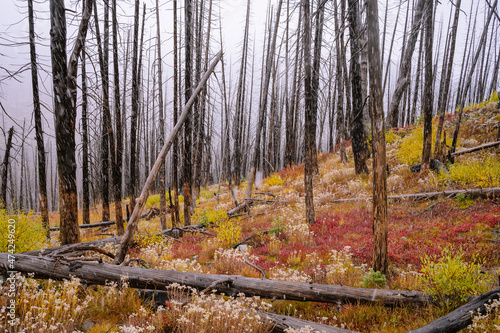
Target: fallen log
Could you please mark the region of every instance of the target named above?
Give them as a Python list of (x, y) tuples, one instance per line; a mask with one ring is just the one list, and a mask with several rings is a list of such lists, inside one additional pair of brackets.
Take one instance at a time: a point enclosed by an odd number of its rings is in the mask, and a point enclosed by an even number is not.
[(91, 246), (102, 246), (108, 243), (119, 244), (121, 240), (121, 236), (115, 236), (111, 237), (97, 240), (73, 244), (64, 245), (56, 247), (30, 251), (21, 253), (20, 254), (33, 256), (46, 255), (50, 255), (55, 252), (59, 252), (64, 251), (66, 254), (67, 250), (74, 251), (79, 251), (84, 248)]
[[(99, 227), (106, 226), (114, 225), (116, 222), (116, 220), (111, 220), (113, 221), (104, 221), (96, 223), (88, 224), (83, 224), (79, 225), (79, 228), (83, 229), (90, 228), (95, 228)], [(60, 229), (59, 227), (52, 227), (48, 230), (52, 231), (56, 231)], [(126, 219), (123, 220), (126, 221)]]
[(500, 146), (500, 141), (494, 141), (496, 142), (491, 142), (478, 146), (471, 148), (466, 149), (456, 152), (452, 153), (451, 156), (457, 156), (465, 154), (470, 153), (481, 150), (498, 146)]
[(472, 318), (479, 314), (484, 315), (486, 312), (486, 305), (490, 302), (500, 299), (500, 287), (498, 287), (484, 294), (483, 294), (445, 316), (439, 318), (424, 326), (414, 330), (409, 331), (408, 333), (429, 333), (433, 332), (448, 333), (453, 333), (465, 328), (472, 323)]
[[(15, 253), (15, 270), (24, 274), (33, 273), (35, 278), (48, 278), (57, 280), (68, 279), (72, 276), (76, 276), (88, 284), (96, 284), (103, 285), (110, 281), (120, 281), (122, 276), (127, 277), (131, 287), (142, 289), (152, 289), (161, 290), (173, 283), (177, 283), (202, 290), (220, 280), (231, 279), (232, 282), (224, 283), (217, 287), (217, 292), (232, 296), (242, 292), (247, 296), (259, 296), (269, 298), (330, 303), (363, 303), (368, 304), (377, 303), (390, 306), (421, 305), (433, 303), (432, 295), (414, 291), (400, 291), (380, 289), (359, 288), (342, 286), (267, 280), (245, 277), (237, 275), (222, 275), (182, 272), (119, 266), (102, 263), (80, 262), (76, 261), (69, 263), (46, 256), (40, 257)], [(8, 259), (13, 257), (7, 253), (0, 253), (0, 271), (6, 272), (8, 268)]]
[(294, 317), (265, 312), (259, 312), (261, 317), (265, 318), (275, 324), (272, 331), (274, 333), (282, 333), (289, 328), (299, 331), (305, 327), (311, 328), (306, 332), (314, 332), (337, 333), (355, 333), (355, 332), (336, 327), (314, 322), (300, 319)]
[[(488, 188), (475, 188), (463, 190), (458, 190), (444, 191), (421, 193), (395, 195), (387, 196), (387, 199), (393, 200), (410, 199), (429, 199), (441, 196), (457, 195), (461, 194), (465, 194), (469, 195), (473, 197), (485, 197), (491, 195), (500, 195), (500, 187), (490, 187)], [(348, 202), (361, 201), (372, 200), (372, 197), (357, 198), (335, 199), (330, 202), (334, 203)]]

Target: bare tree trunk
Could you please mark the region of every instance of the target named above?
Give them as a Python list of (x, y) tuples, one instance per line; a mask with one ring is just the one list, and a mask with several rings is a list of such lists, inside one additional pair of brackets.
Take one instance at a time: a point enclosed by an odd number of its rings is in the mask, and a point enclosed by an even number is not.
[[(163, 102), (162, 75), (162, 65), (161, 46), (160, 29), (159, 6), (158, 0), (156, 0), (156, 9), (157, 41), (157, 50), (158, 82), (158, 93), (159, 115), (159, 145), (163, 147), (164, 141), (165, 130), (164, 127)], [(160, 168), (159, 187), (160, 185), (160, 225), (162, 230), (167, 229), (166, 218), (166, 197), (165, 199), (166, 189), (165, 181), (166, 175), (165, 164), (162, 164)]]
[(354, 157), (356, 175), (362, 173), (368, 174), (369, 172), (366, 163), (368, 156), (368, 149), (364, 133), (363, 122), (363, 108), (361, 80), (361, 73), (359, 60), (360, 56), (359, 37), (360, 39), (358, 17), (359, 19), (358, 0), (348, 0), (349, 10), (349, 27), (351, 43), (351, 73), (350, 75), (351, 81), (353, 113), (352, 126), (352, 146)]
[(0, 190), (0, 208), (7, 209), (7, 195), (6, 197), (7, 189), (8, 174), (9, 166), (9, 162), (10, 152), (12, 145), (12, 138), (14, 131), (13, 125), (8, 132), (8, 136), (6, 144), (6, 148), (4, 158), (2, 165), (3, 166), (2, 175), (2, 182)]
[(423, 110), (424, 116), (424, 125), (422, 159), (422, 165), (421, 170), (424, 171), (428, 170), (430, 166), (432, 137), (432, 126), (433, 92), (432, 54), (434, 29), (433, 28), (433, 18), (434, 0), (427, 0), (425, 12), (425, 58), (424, 71), (425, 71), (424, 100)]
[(405, 53), (400, 66), (400, 71), (398, 79), (396, 82), (396, 86), (390, 104), (389, 114), (391, 119), (390, 124), (393, 127), (397, 127), (397, 123), (399, 112), (399, 103), (408, 84), (408, 74), (412, 56), (414, 51), (420, 28), (425, 2), (427, 0), (418, 0), (415, 10), (412, 26), (406, 47), (405, 48)]
[(373, 267), (374, 271), (379, 271), (386, 275), (388, 271), (388, 259), (387, 238), (388, 234), (387, 211), (387, 187), (385, 128), (383, 106), (383, 94), (381, 88), (381, 71), (379, 41), (378, 6), (377, 0), (367, 0), (366, 5), (367, 5), (368, 51), (370, 75), (370, 90), (372, 114), (373, 152), (373, 230), (374, 234), (373, 251)]
[(316, 98), (312, 84), (311, 51), (311, 37), (312, 33), (310, 13), (310, 7), (309, 0), (302, 0), (301, 3), (303, 15), (304, 27), (303, 43), (304, 53), (304, 81), (305, 103), (305, 145), (304, 143), (305, 165), (304, 177), (305, 185), (305, 195), (306, 219), (309, 224), (315, 223), (315, 218), (313, 196), (313, 186), (314, 164), (313, 159), (315, 143), (314, 136), (312, 132), (314, 128), (313, 123), (315, 114), (314, 105), (314, 99)]
[[(177, 0), (173, 0), (173, 31), (174, 47), (173, 51), (174, 55), (174, 106), (173, 119), (174, 123), (177, 123), (179, 104), (179, 88), (180, 83), (178, 71), (178, 58), (177, 35)], [(179, 186), (178, 181), (178, 140), (176, 136), (173, 142), (172, 165), (172, 173), (174, 192), (174, 220), (172, 220), (172, 226), (180, 225), (179, 207), (178, 190)]]
[[(184, 198), (184, 225), (191, 225), (192, 185), (192, 158), (191, 154), (192, 146), (192, 120), (190, 115), (188, 115), (184, 127), (183, 163), (183, 176), (184, 186), (183, 190)], [(186, 0), (185, 3), (185, 81), (184, 79), (185, 87), (185, 100), (188, 101), (192, 94), (191, 90), (192, 64), (192, 53), (191, 49), (192, 45), (192, 34), (191, 30), (193, 26), (192, 13), (192, 0)]]
[(258, 165), (258, 161), (260, 153), (261, 135), (263, 124), (264, 113), (267, 107), (268, 92), (270, 80), (274, 59), (276, 40), (279, 24), (282, 5), (283, 0), (279, 0), (278, 7), (276, 14), (276, 20), (271, 44), (269, 46), (269, 51), (267, 56), (264, 81), (262, 92), (262, 99), (259, 106), (259, 118), (256, 133), (256, 139), (254, 152), (246, 196), (247, 199), (251, 198), (252, 189), (255, 181), (256, 170)]
[(454, 19), (450, 34), (451, 38), (451, 42), (450, 43), (446, 69), (442, 94), (440, 94), (438, 104), (438, 111), (440, 114), (436, 132), (436, 136), (434, 156), (441, 156), (441, 146), (439, 143), (441, 140), (446, 109), (451, 80), (451, 76), (453, 64), (455, 50), (457, 31), (459, 16), (460, 12), (461, 0), (457, 0), (456, 5)]
[(43, 226), (47, 229), (47, 238), (50, 239), (48, 210), (47, 199), (46, 170), (46, 162), (44, 146), (43, 133), (41, 118), (41, 112), (39, 96), (38, 79), (38, 72), (36, 56), (33, 10), (33, 0), (28, 0), (29, 30), (31, 69), (32, 79), (33, 101), (35, 125), (37, 148), (38, 174), (38, 180), (40, 199), (40, 208)]
[(60, 211), (61, 230), (60, 235), (62, 244), (76, 243), (80, 241), (78, 222), (77, 190), (76, 183), (75, 132), (76, 110), (76, 79), (78, 58), (86, 36), (89, 20), (91, 16), (93, 1), (87, 0), (85, 4), (86, 8), (80, 24), (75, 44), (68, 65), (66, 61), (66, 25), (64, 1), (60, 0), (50, 0), (51, 24), (51, 52), (54, 98), (55, 129), (58, 167)]
[(495, 0), (493, 5), (489, 12), (488, 17), (485, 24), (483, 32), (478, 45), (478, 48), (472, 62), (469, 73), (467, 77), (467, 81), (465, 83), (460, 104), (459, 105), (459, 111), (455, 129), (454, 132), (452, 144), (451, 153), (455, 152), (458, 139), (458, 135), (460, 127), (461, 117), (462, 119), (463, 110), (466, 98), (471, 85), (472, 78), (478, 59), (481, 53), (482, 48), (486, 44), (486, 40), (488, 28), (495, 10), (498, 0)]
[(118, 235), (123, 235), (124, 231), (123, 219), (121, 187), (122, 173), (122, 165), (123, 145), (121, 116), (120, 95), (119, 73), (118, 54), (118, 30), (116, 0), (112, 0), (112, 11), (113, 43), (113, 56), (114, 88), (115, 127), (116, 135), (116, 145), (114, 154), (113, 181), (115, 208), (115, 215)]
[(139, 19), (139, 0), (135, 0), (134, 29), (133, 44), (132, 67), (132, 110), (131, 117), (130, 140), (130, 165), (129, 169), (130, 171), (129, 186), (130, 208), (132, 212), (135, 206), (136, 196), (137, 177), (136, 173), (137, 155), (136, 157), (137, 133), (137, 124), (139, 108), (139, 93), (138, 70), (138, 41)]
[[(342, 48), (340, 44), (340, 37), (337, 36), (336, 40), (337, 58), (337, 99), (337, 128), (339, 136), (340, 144), (340, 157), (342, 163), (347, 163), (347, 156), (345, 150), (345, 135), (346, 137), (345, 128), (344, 105), (343, 95), (344, 95), (343, 71), (342, 62)], [(339, 34), (341, 33), (339, 29), (337, 7), (335, 4), (334, 9), (334, 17), (335, 31)]]

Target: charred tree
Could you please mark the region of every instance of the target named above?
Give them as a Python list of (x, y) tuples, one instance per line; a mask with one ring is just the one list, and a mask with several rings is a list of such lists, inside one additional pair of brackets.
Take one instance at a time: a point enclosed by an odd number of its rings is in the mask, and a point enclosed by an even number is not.
[(359, 19), (359, 7), (358, 0), (348, 0), (349, 10), (349, 26), (351, 50), (351, 65), (350, 72), (352, 95), (352, 110), (353, 114), (352, 121), (352, 146), (354, 157), (356, 175), (362, 173), (368, 174), (368, 169), (366, 165), (366, 161), (368, 157), (368, 149), (364, 133), (363, 120), (363, 106), (361, 80), (360, 57), (359, 38), (360, 40), (358, 17)]
[(80, 241), (80, 235), (78, 225), (78, 211), (77, 200), (75, 142), (76, 100), (76, 79), (78, 58), (85, 40), (89, 21), (91, 14), (93, 1), (89, 0), (85, 2), (85, 10), (79, 28), (75, 44), (68, 64), (66, 53), (66, 24), (64, 0), (50, 0), (51, 31), (51, 52), (54, 98), (55, 128), (58, 169), (61, 230), (60, 234), (62, 244), (76, 243)]
[(7, 185), (8, 177), (9, 163), (10, 151), (12, 147), (12, 139), (14, 131), (14, 127), (11, 127), (8, 132), (8, 135), (6, 143), (6, 148), (4, 158), (2, 165), (3, 166), (2, 175), (2, 185), (0, 189), (0, 208), (7, 209)]
[(424, 65), (425, 79), (424, 90), (423, 92), (425, 97), (424, 100), (423, 110), (424, 116), (424, 125), (422, 159), (422, 171), (428, 170), (430, 166), (432, 138), (432, 129), (433, 89), (433, 84), (434, 80), (432, 71), (433, 71), (432, 60), (433, 36), (434, 32), (433, 25), (433, 20), (434, 0), (426, 0), (425, 19), (425, 60)]
[(381, 79), (382, 75), (381, 70), (379, 42), (378, 4), (376, 0), (367, 0), (366, 4), (367, 8), (368, 47), (370, 86), (370, 102), (372, 117), (373, 153), (373, 230), (374, 234), (373, 251), (373, 267), (374, 271), (379, 271), (385, 274), (388, 272), (388, 255), (387, 242), (388, 232), (387, 209), (387, 183), (385, 130), (383, 104), (382, 84)]
[(38, 174), (38, 181), (40, 200), (40, 207), (42, 222), (47, 231), (47, 238), (50, 239), (48, 210), (47, 201), (46, 169), (46, 163), (41, 116), (41, 112), (39, 96), (38, 79), (38, 72), (36, 54), (34, 25), (33, 8), (33, 0), (28, 0), (29, 30), (30, 51), (31, 67), (32, 81), (33, 101), (35, 125), (37, 148)]
[[(188, 115), (185, 121), (184, 128), (183, 162), (183, 180), (184, 184), (183, 188), (184, 202), (184, 225), (191, 225), (192, 188), (192, 157), (191, 153), (192, 147), (192, 122), (191, 115)], [(185, 79), (184, 77), (185, 88), (184, 95), (186, 103), (189, 100), (192, 94), (191, 88), (192, 68), (192, 29), (193, 25), (192, 14), (192, 0), (186, 0), (185, 5)]]

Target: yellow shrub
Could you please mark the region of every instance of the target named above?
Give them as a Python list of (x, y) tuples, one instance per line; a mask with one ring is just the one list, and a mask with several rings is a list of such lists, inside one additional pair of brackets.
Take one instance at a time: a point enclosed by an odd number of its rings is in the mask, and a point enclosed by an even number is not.
[(271, 176), (266, 179), (265, 183), (270, 186), (280, 186), (284, 184), (284, 180), (278, 175), (276, 174), (272, 174)]
[(238, 242), (241, 237), (242, 228), (235, 223), (226, 220), (220, 224), (218, 231), (217, 239), (223, 248), (228, 248), (232, 246)]
[[(416, 164), (420, 162), (422, 158), (423, 140), (423, 125), (419, 125), (408, 135), (402, 138), (397, 152), (398, 159), (403, 163), (410, 165)], [(432, 144), (431, 151), (434, 151), (434, 144), (436, 136), (436, 126), (433, 126), (432, 137)], [(451, 138), (447, 138), (447, 144), (451, 146)]]
[(456, 183), (467, 185), (472, 185), (476, 187), (494, 187), (500, 185), (500, 161), (489, 157), (482, 159), (471, 159), (459, 164), (458, 163), (454, 164), (449, 167), (449, 175), (445, 174), (440, 174), (440, 180), (449, 180)]
[(161, 233), (158, 232), (158, 230), (148, 229), (147, 230), (139, 232), (134, 235), (134, 242), (136, 242), (141, 248), (145, 248), (152, 245), (159, 244), (163, 243), (164, 239)]
[(33, 215), (33, 212), (16, 214), (8, 214), (4, 208), (0, 212), (0, 252), (9, 252), (10, 249), (15, 253), (17, 253), (39, 249), (43, 248), (46, 244), (46, 231), (43, 227), (41, 217)]
[[(464, 112), (471, 110), (480, 109), (490, 103), (498, 103), (499, 101), (499, 99), (498, 92), (496, 91), (492, 93), (488, 99), (479, 103), (474, 103), (470, 104), (463, 109)], [(456, 109), (457, 113), (459, 110), (458, 106)]]
[(195, 221), (206, 226), (213, 224), (219, 225), (222, 222), (227, 220), (228, 218), (227, 213), (225, 210), (221, 209), (205, 209), (201, 211), (197, 211), (193, 216), (193, 220)]

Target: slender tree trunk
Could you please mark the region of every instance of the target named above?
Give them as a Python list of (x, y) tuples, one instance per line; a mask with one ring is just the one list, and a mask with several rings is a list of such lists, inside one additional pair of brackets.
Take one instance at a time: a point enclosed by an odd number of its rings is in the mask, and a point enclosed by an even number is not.
[(118, 235), (123, 235), (124, 231), (122, 204), (122, 192), (121, 188), (122, 182), (122, 160), (123, 150), (122, 127), (121, 117), (120, 94), (119, 74), (118, 51), (118, 29), (116, 0), (112, 0), (112, 11), (113, 43), (113, 56), (114, 88), (114, 97), (116, 144), (114, 156), (113, 177), (113, 181), (115, 208), (115, 216)]
[(312, 132), (314, 128), (313, 124), (315, 115), (314, 104), (315, 95), (312, 83), (311, 49), (311, 37), (312, 33), (310, 13), (310, 7), (309, 0), (302, 0), (301, 3), (303, 15), (304, 27), (303, 43), (304, 53), (304, 81), (305, 103), (305, 142), (304, 146), (305, 164), (304, 178), (305, 184), (305, 195), (306, 219), (309, 224), (315, 223), (315, 217), (313, 197), (313, 186), (314, 164), (313, 159), (315, 143), (314, 136)]
[(412, 57), (417, 40), (425, 4), (426, 0), (418, 0), (416, 7), (411, 30), (405, 50), (404, 56), (401, 63), (399, 76), (396, 82), (396, 86), (390, 104), (389, 114), (390, 116), (390, 125), (393, 127), (397, 127), (397, 122), (399, 118), (399, 104), (403, 95), (404, 91), (409, 83), (408, 80), (408, 74)]
[(261, 132), (263, 127), (264, 113), (267, 107), (268, 92), (270, 80), (274, 59), (275, 49), (282, 5), (283, 0), (279, 0), (278, 7), (276, 14), (276, 20), (271, 44), (269, 46), (269, 51), (267, 56), (265, 74), (262, 92), (262, 99), (259, 106), (259, 118), (256, 133), (256, 138), (255, 147), (250, 174), (246, 196), (247, 199), (251, 198), (252, 189), (255, 181), (256, 170), (258, 165), (258, 161), (260, 153), (261, 137)]
[[(156, 0), (156, 5), (157, 45), (158, 87), (159, 127), (159, 145), (163, 147), (164, 141), (165, 130), (164, 127), (163, 102), (162, 75), (162, 67), (161, 44), (160, 29), (159, 6), (158, 0)], [(160, 187), (160, 225), (162, 230), (165, 230), (167, 228), (166, 219), (166, 197), (165, 199), (166, 189), (165, 181), (166, 175), (166, 169), (165, 171), (166, 164), (163, 164), (160, 169), (159, 185)]]
[(447, 57), (447, 63), (443, 88), (443, 93), (439, 95), (438, 107), (438, 111), (440, 114), (436, 132), (436, 136), (434, 156), (441, 156), (441, 145), (439, 144), (441, 140), (443, 129), (447, 101), (450, 88), (452, 70), (455, 50), (457, 31), (459, 16), (460, 12), (461, 0), (457, 0), (455, 4), (456, 5), (453, 25), (450, 32), (451, 38), (451, 43), (449, 47), (449, 54)]
[(58, 166), (60, 219), (61, 223), (60, 235), (62, 244), (78, 243), (80, 239), (78, 224), (78, 209), (77, 202), (75, 140), (76, 103), (76, 79), (78, 58), (86, 36), (89, 20), (91, 16), (93, 1), (87, 0), (85, 4), (86, 8), (80, 24), (75, 44), (68, 64), (66, 53), (66, 24), (64, 0), (50, 0), (51, 24), (51, 52), (54, 98), (55, 130)]
[(7, 209), (7, 185), (8, 177), (9, 163), (10, 151), (12, 147), (12, 138), (14, 131), (14, 127), (11, 127), (8, 132), (8, 136), (6, 144), (4, 159), (2, 164), (3, 168), (2, 173), (2, 182), (0, 190), (0, 208)]
[[(192, 120), (189, 114), (184, 125), (183, 165), (183, 176), (184, 186), (183, 190), (184, 198), (184, 225), (191, 225), (192, 185), (192, 158), (191, 154), (192, 148)], [(192, 29), (193, 25), (192, 14), (192, 0), (186, 0), (185, 3), (185, 81), (185, 90), (184, 92), (186, 103), (191, 96), (192, 58)]]
[[(173, 33), (174, 47), (173, 51), (174, 55), (174, 104), (173, 121), (175, 125), (178, 119), (179, 101), (179, 89), (180, 82), (178, 70), (178, 63), (177, 28), (177, 0), (173, 0)], [(173, 140), (172, 165), (172, 173), (174, 193), (174, 219), (172, 222), (172, 226), (180, 225), (179, 206), (179, 202), (178, 195), (179, 191), (178, 176), (178, 141), (177, 137)]]
[(354, 158), (356, 175), (362, 173), (368, 174), (368, 169), (366, 165), (366, 161), (368, 157), (366, 139), (364, 135), (363, 120), (363, 108), (361, 80), (361, 73), (359, 60), (360, 56), (359, 39), (360, 37), (358, 19), (359, 15), (358, 6), (358, 0), (348, 0), (349, 8), (349, 26), (351, 45), (351, 75), (352, 103), (353, 107), (352, 134), (352, 146)]
[(427, 3), (425, 13), (425, 62), (424, 67), (425, 75), (424, 96), (425, 96), (423, 108), (424, 118), (424, 126), (422, 158), (422, 165), (421, 170), (424, 171), (429, 169), (431, 156), (432, 132), (432, 122), (433, 96), (433, 77), (432, 68), (433, 70), (432, 62), (433, 34), (434, 34), (433, 23), (433, 18), (434, 0), (427, 0)]
[(381, 69), (379, 43), (378, 7), (377, 0), (367, 0), (368, 51), (370, 75), (370, 90), (372, 114), (373, 148), (373, 230), (374, 234), (373, 251), (373, 267), (374, 271), (379, 271), (384, 274), (388, 274), (388, 259), (387, 238), (388, 234), (387, 211), (387, 187), (385, 128), (383, 106), (383, 97), (381, 79)]
[(467, 81), (465, 83), (460, 104), (459, 105), (459, 111), (453, 137), (451, 153), (455, 152), (458, 139), (458, 135), (466, 97), (470, 88), (473, 74), (478, 60), (481, 53), (483, 47), (486, 43), (487, 31), (496, 7), (499, 0), (495, 0), (495, 1), (490, 10), (478, 46), (478, 48), (472, 62), (469, 73), (467, 77)]
[[(343, 98), (344, 92), (343, 73), (342, 61), (342, 48), (340, 44), (340, 37), (336, 37), (337, 63), (337, 104), (337, 128), (339, 136), (340, 144), (340, 157), (342, 163), (347, 163), (347, 156), (345, 150), (345, 120), (343, 106), (344, 108), (344, 102)], [(339, 29), (338, 19), (337, 6), (334, 6), (334, 15), (335, 31), (339, 34), (341, 33)]]
[(50, 239), (49, 223), (47, 199), (46, 170), (46, 163), (41, 116), (41, 112), (39, 96), (38, 79), (38, 72), (36, 55), (33, 10), (33, 0), (28, 0), (29, 30), (31, 69), (32, 79), (33, 101), (35, 125), (37, 148), (38, 174), (38, 182), (40, 198), (40, 208), (43, 226), (47, 229), (47, 238)]
[(135, 206), (136, 196), (137, 177), (136, 172), (136, 160), (138, 156), (136, 156), (137, 148), (136, 150), (137, 140), (137, 127), (139, 108), (139, 97), (138, 62), (138, 41), (139, 19), (139, 0), (135, 0), (134, 29), (133, 44), (132, 67), (132, 110), (131, 117), (130, 140), (130, 177), (129, 184), (130, 210), (133, 211)]

